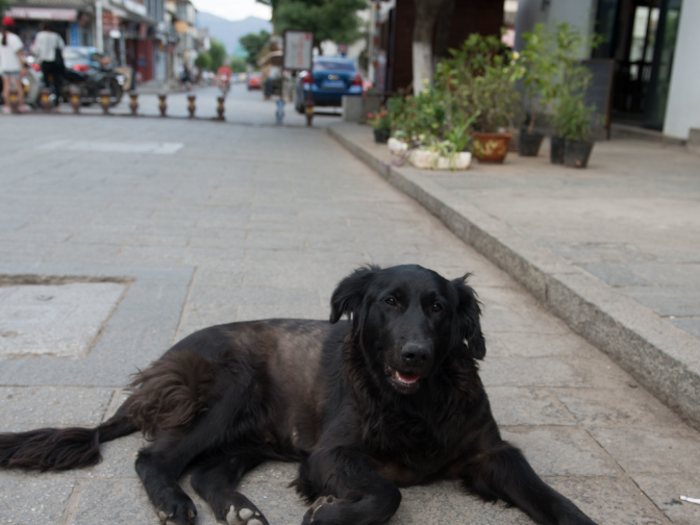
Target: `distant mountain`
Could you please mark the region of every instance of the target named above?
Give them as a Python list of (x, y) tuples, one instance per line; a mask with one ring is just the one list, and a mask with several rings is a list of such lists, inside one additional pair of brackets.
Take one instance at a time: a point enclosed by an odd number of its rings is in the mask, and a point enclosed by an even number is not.
[(258, 33), (263, 29), (272, 34), (272, 23), (263, 19), (251, 16), (239, 21), (231, 21), (211, 14), (203, 11), (199, 11), (197, 17), (197, 24), (199, 27), (208, 28), (210, 36), (224, 43), (228, 53), (231, 55), (239, 44), (239, 38), (249, 33)]

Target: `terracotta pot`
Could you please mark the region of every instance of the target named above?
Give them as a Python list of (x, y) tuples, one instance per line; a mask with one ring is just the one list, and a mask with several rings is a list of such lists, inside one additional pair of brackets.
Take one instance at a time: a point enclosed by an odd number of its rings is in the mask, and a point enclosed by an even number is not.
[(375, 129), (373, 130), (374, 134), (374, 139), (376, 143), (380, 143), (385, 144), (387, 143), (390, 136), (390, 131), (388, 130), (379, 129)]
[(567, 167), (580, 168), (586, 168), (594, 143), (587, 141), (577, 141), (567, 140), (565, 146), (564, 159), (564, 163)]
[(483, 162), (493, 162), (502, 163), (507, 155), (510, 140), (512, 133), (494, 133), (472, 132), (474, 152), (476, 158)]
[(540, 147), (544, 137), (542, 133), (535, 132), (529, 133), (526, 128), (521, 128), (519, 136), (518, 152), (520, 156), (538, 156)]

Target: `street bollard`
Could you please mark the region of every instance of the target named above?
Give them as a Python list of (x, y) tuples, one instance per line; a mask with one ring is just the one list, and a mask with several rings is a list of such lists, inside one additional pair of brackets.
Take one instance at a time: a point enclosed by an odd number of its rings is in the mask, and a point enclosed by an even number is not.
[(310, 127), (312, 126), (312, 122), (314, 115), (314, 111), (313, 100), (309, 99), (308, 98), (305, 102), (305, 114), (307, 122), (307, 126)]
[(195, 103), (196, 95), (190, 94), (191, 95), (187, 95), (188, 102), (188, 106), (189, 118), (194, 118), (196, 109)]
[(132, 114), (132, 116), (137, 116), (137, 111), (139, 106), (138, 103), (138, 92), (134, 90), (133, 90), (129, 92), (130, 101), (130, 105), (129, 106), (131, 110)]
[(80, 112), (81, 101), (80, 100), (81, 88), (75, 85), (71, 85), (69, 89), (70, 97), (70, 104), (72, 107), (75, 114), (79, 114)]
[(109, 89), (104, 89), (99, 91), (98, 96), (99, 94), (99, 102), (102, 108), (104, 116), (109, 114), (110, 101), (110, 97), (111, 93)]
[(225, 98), (226, 97), (220, 96), (218, 97), (217, 98), (218, 104), (217, 109), (217, 113), (218, 115), (217, 120), (222, 121), (226, 120), (225, 119), (224, 114), (225, 110), (224, 106)]
[(50, 112), (51, 108), (51, 102), (50, 98), (51, 96), (51, 92), (50, 88), (45, 87), (40, 90), (40, 104), (44, 112), (46, 113)]
[(13, 114), (19, 114), (19, 93), (14, 84), (11, 80), (6, 80), (6, 82), (10, 82), (9, 100), (8, 102), (10, 109)]
[(164, 93), (162, 93), (157, 95), (160, 102), (158, 107), (160, 111), (161, 115), (159, 116), (163, 117), (166, 117), (166, 113), (167, 109), (166, 99), (167, 95)]

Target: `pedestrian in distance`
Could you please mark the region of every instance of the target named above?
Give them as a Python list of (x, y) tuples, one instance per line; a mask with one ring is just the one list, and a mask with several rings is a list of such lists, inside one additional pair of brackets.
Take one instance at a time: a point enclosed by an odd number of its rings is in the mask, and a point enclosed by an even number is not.
[(45, 86), (52, 88), (55, 98), (55, 106), (59, 105), (62, 92), (63, 83), (63, 79), (65, 72), (65, 67), (62, 54), (65, 44), (63, 38), (57, 33), (53, 29), (50, 25), (47, 25), (42, 22), (39, 30), (32, 45), (32, 51), (35, 55), (40, 63)]
[(18, 92), (19, 108), (19, 112), (25, 112), (30, 110), (24, 103), (24, 93), (21, 78), (25, 76), (25, 64), (21, 53), (23, 46), (22, 40), (14, 33), (10, 31), (14, 24), (14, 19), (9, 16), (5, 16), (2, 20), (2, 34), (0, 42), (0, 74), (3, 79), (2, 89), (4, 102), (3, 113), (10, 113), (10, 90), (13, 83)]

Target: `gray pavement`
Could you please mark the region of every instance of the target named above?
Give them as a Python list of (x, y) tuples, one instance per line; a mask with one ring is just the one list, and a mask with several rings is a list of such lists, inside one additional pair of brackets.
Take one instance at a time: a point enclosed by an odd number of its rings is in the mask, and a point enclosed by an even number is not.
[(677, 146), (620, 140), (597, 144), (588, 170), (575, 170), (549, 164), (547, 147), (538, 158), (522, 158), (512, 154), (503, 165), (476, 165), (463, 173), (417, 170), (391, 157), (386, 147), (374, 144), (367, 127), (345, 124), (329, 128), (332, 135), (386, 178), (441, 218), (450, 229), (525, 286), (540, 302), (595, 345), (615, 358), (624, 368), (700, 430), (700, 296), (700, 216), (696, 211), (700, 197), (700, 158)]
[[(483, 323), (489, 346), (481, 372), (504, 436), (522, 448), (538, 473), (601, 524), (698, 524), (700, 506), (678, 501), (679, 495), (700, 496), (700, 436), (611, 359), (546, 310), (521, 284), (465, 243), (420, 204), (393, 187), (321, 130), (183, 120), (25, 115), (0, 117), (0, 286), (109, 282), (121, 284), (126, 290), (82, 358), (14, 354), (0, 359), (0, 432), (52, 425), (94, 425), (110, 416), (122, 400), (128, 375), (147, 365), (177, 339), (201, 327), (222, 322), (269, 317), (327, 318), (329, 297), (337, 281), (358, 265), (418, 263), (454, 278), (467, 272), (484, 305)], [(135, 435), (104, 445), (104, 462), (94, 468), (53, 474), (0, 472), (0, 524), (158, 524), (131, 464), (144, 438)], [(531, 522), (517, 510), (483, 503), (460, 492), (455, 482), (403, 489), (404, 501), (392, 524), (436, 523), (525, 524)], [(294, 464), (266, 463), (247, 476), (241, 488), (277, 525), (300, 523), (305, 508), (287, 484), (294, 476)], [(196, 498), (201, 525), (215, 523), (205, 504)], [(143, 143), (156, 141), (180, 147), (144, 148)], [(62, 148), (41, 148), (41, 144), (64, 140)]]

